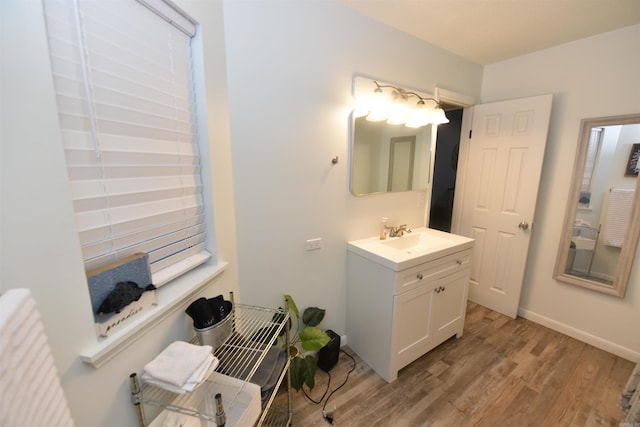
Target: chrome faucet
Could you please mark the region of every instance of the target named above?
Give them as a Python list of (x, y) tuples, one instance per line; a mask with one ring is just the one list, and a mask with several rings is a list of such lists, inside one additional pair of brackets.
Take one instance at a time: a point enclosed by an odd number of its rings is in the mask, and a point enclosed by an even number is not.
[(403, 236), (404, 233), (411, 233), (411, 230), (407, 228), (407, 224), (404, 224), (397, 227), (389, 227), (385, 226), (385, 229), (389, 230), (389, 234), (388, 232), (389, 237), (399, 237)]

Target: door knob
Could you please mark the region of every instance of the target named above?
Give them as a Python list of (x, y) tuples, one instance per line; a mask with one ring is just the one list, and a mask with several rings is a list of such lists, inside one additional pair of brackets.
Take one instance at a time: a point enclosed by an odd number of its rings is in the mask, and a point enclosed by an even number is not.
[(518, 223), (518, 227), (523, 230), (527, 230), (529, 228), (529, 224), (525, 221)]

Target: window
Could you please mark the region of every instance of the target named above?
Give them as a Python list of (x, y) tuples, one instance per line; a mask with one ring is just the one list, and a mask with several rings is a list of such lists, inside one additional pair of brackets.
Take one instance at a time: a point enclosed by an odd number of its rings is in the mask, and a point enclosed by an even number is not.
[(580, 205), (589, 206), (590, 203), (592, 178), (594, 173), (597, 160), (599, 154), (604, 132), (604, 128), (599, 128), (593, 127), (591, 131), (585, 162), (585, 167), (581, 187), (580, 197), (579, 201)]
[(77, 225), (86, 269), (89, 270), (138, 252), (148, 252), (154, 284), (158, 286), (207, 261), (211, 256), (206, 247), (205, 215), (203, 202), (190, 43), (196, 29), (192, 21), (161, 0), (113, 0), (109, 1), (45, 0), (47, 26), (60, 121)]

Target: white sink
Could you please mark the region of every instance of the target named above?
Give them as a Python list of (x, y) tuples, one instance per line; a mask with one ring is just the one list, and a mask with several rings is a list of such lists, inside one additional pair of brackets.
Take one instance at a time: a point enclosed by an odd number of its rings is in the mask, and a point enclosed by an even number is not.
[(577, 236), (572, 238), (573, 242), (575, 243), (577, 251), (578, 250), (594, 250), (596, 245), (596, 240), (582, 237), (581, 236)]
[(380, 241), (380, 244), (402, 251), (406, 251), (408, 253), (412, 253), (424, 251), (428, 251), (433, 249), (451, 244), (451, 239), (439, 237), (430, 233), (422, 232), (412, 233), (410, 234), (405, 234), (404, 236)]
[(417, 228), (401, 237), (389, 238), (381, 241), (378, 236), (349, 242), (348, 250), (394, 270), (398, 271), (465, 249), (473, 247), (474, 240), (469, 238), (428, 228)]

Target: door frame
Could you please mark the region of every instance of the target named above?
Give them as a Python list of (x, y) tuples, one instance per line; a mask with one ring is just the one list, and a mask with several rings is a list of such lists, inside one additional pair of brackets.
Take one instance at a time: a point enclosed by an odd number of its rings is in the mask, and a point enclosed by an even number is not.
[[(456, 193), (464, 191), (467, 185), (467, 167), (469, 159), (470, 145), (470, 134), (472, 126), (473, 116), (473, 106), (465, 108), (463, 112), (458, 159), (458, 164), (456, 180)], [(452, 215), (451, 233), (459, 234), (462, 217), (462, 203), (461, 198), (454, 195), (454, 199)]]
[[(464, 190), (466, 167), (468, 161), (469, 139), (468, 137), (471, 126), (473, 115), (473, 107), (481, 101), (473, 97), (437, 87), (434, 92), (436, 99), (443, 103), (463, 109), (462, 122), (460, 136), (460, 144), (456, 177), (456, 187), (454, 193), (454, 202), (452, 212), (451, 233), (458, 234), (461, 221), (461, 215), (460, 201), (456, 202), (455, 193)], [(435, 169), (435, 155), (437, 140), (437, 128), (433, 135), (433, 142), (431, 148), (431, 175), (430, 182), (433, 178), (433, 173)], [(430, 211), (431, 199), (425, 208), (425, 216), (424, 223), (428, 228)]]
[(394, 179), (395, 178), (394, 171), (394, 166), (396, 159), (396, 150), (402, 144), (409, 143), (409, 155), (407, 173), (407, 177), (408, 188), (400, 191), (407, 191), (413, 188), (414, 172), (415, 155), (416, 135), (406, 135), (408, 136), (390, 137), (389, 159), (388, 174), (387, 187), (387, 191), (393, 191)]

